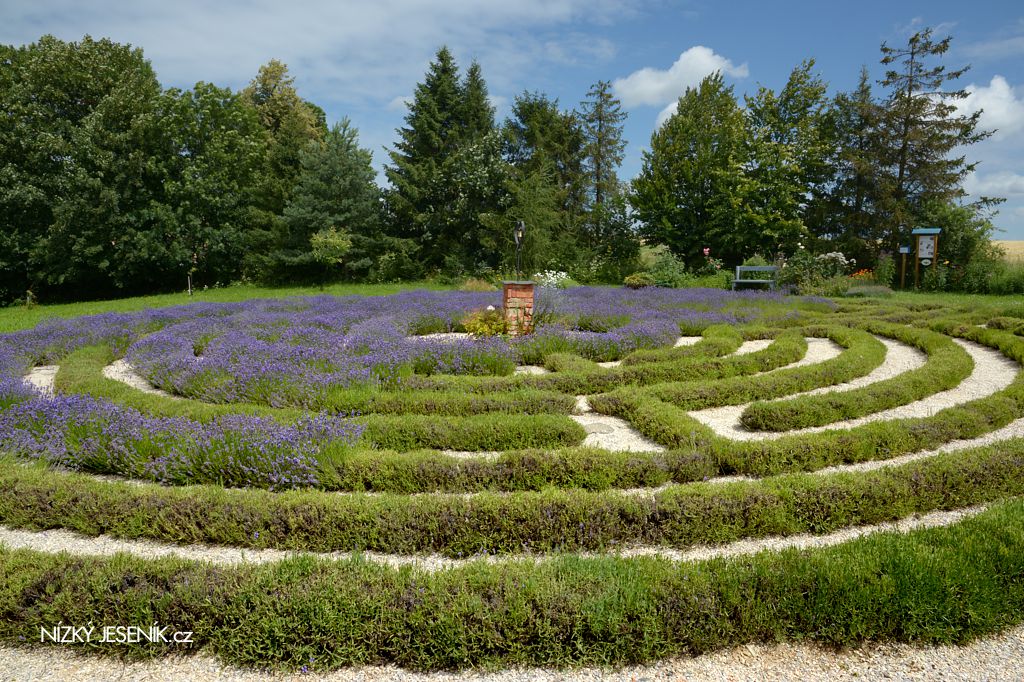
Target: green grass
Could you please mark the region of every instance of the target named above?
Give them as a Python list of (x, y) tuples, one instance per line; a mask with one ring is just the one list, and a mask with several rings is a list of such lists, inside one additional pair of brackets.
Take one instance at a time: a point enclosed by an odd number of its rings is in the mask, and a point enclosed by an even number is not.
[[(154, 623), (194, 632), (195, 646), (234, 664), (296, 670), (388, 663), (419, 670), (459, 670), (474, 667), (601, 665), (641, 663), (668, 656), (699, 653), (744, 643), (809, 640), (842, 647), (879, 639), (929, 643), (963, 642), (1021, 621), (1024, 604), (1024, 503), (1016, 500), (950, 527), (866, 537), (827, 549), (772, 553), (686, 565), (650, 558), (633, 559), (560, 557), (544, 563), (475, 564), (431, 575), (415, 569), (392, 569), (355, 559), (337, 562), (298, 557), (267, 565), (227, 568), (176, 560), (144, 560), (122, 555), (101, 560), (0, 549), (0, 640), (15, 645), (22, 636), (59, 623)], [(112, 656), (154, 657), (172, 653), (172, 645), (98, 645), (92, 650)]]
[(273, 298), (295, 296), (312, 296), (324, 294), (339, 296), (355, 295), (368, 296), (385, 295), (418, 289), (447, 290), (453, 287), (430, 282), (415, 282), (396, 284), (332, 284), (323, 289), (316, 287), (262, 287), (250, 285), (231, 286), (204, 290), (196, 290), (191, 297), (185, 292), (135, 297), (112, 300), (40, 305), (29, 308), (18, 306), (0, 309), (0, 334), (33, 327), (47, 318), (66, 318), (110, 312), (129, 312), (201, 302), (236, 302), (259, 298)]

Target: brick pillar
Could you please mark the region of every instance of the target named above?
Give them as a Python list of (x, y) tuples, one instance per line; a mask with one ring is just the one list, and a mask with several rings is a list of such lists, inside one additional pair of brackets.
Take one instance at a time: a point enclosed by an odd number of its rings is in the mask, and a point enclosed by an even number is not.
[(503, 307), (504, 315), (509, 334), (515, 336), (532, 332), (533, 322), (534, 296), (534, 283), (530, 281), (504, 281), (503, 286)]

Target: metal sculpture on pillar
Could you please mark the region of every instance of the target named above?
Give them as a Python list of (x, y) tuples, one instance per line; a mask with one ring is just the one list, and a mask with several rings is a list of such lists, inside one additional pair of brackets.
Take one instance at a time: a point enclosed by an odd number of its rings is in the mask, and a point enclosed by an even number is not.
[(520, 281), (522, 278), (521, 261), (521, 256), (525, 233), (525, 222), (522, 220), (518, 220), (514, 228), (514, 238), (516, 249), (516, 276)]
[(533, 330), (534, 289), (534, 282), (522, 279), (522, 265), (521, 258), (522, 250), (525, 239), (525, 222), (519, 219), (512, 230), (516, 249), (516, 280), (503, 282), (503, 309), (508, 333), (513, 336), (529, 333)]

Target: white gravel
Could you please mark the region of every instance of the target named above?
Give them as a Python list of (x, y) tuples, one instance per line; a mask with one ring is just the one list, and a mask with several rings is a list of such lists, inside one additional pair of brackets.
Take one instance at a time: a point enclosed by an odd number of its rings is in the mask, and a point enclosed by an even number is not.
[(71, 646), (27, 649), (0, 647), (0, 679), (12, 682), (60, 680), (66, 682), (204, 682), (211, 679), (232, 682), (460, 682), (736, 682), (745, 681), (778, 682), (838, 682), (874, 680), (931, 681), (947, 682), (971, 680), (998, 682), (1019, 682), (1024, 658), (1024, 625), (962, 646), (919, 647), (906, 644), (868, 644), (841, 652), (811, 644), (750, 644), (694, 657), (673, 658), (648, 665), (619, 668), (549, 669), (511, 669), (495, 673), (467, 672), (417, 673), (386, 665), (338, 670), (327, 674), (279, 674), (228, 667), (207, 654), (168, 657), (155, 661), (122, 663), (111, 659), (81, 654)]
[(684, 336), (678, 338), (674, 343), (674, 347), (688, 346), (696, 344), (703, 340), (703, 336)]
[(583, 426), (587, 433), (582, 445), (586, 447), (602, 448), (611, 451), (657, 452), (663, 452), (667, 449), (661, 445), (649, 440), (637, 431), (626, 421), (619, 418), (599, 414), (591, 413), (569, 415), (571, 419)]
[(145, 393), (176, 399), (180, 397), (155, 387), (144, 377), (137, 373), (135, 369), (124, 359), (120, 359), (103, 368), (102, 375), (107, 378), (123, 383), (135, 389)]
[[(927, 417), (943, 409), (988, 396), (1007, 387), (1013, 381), (1021, 366), (994, 349), (967, 341), (955, 339), (971, 356), (975, 365), (971, 375), (955, 388), (937, 393), (915, 402), (855, 419), (841, 421), (823, 426), (780, 432), (764, 432), (747, 430), (740, 422), (740, 417), (748, 405), (730, 406), (690, 412), (689, 414), (712, 429), (720, 436), (737, 440), (764, 440), (780, 438), (785, 436), (851, 428), (876, 421)], [(883, 366), (889, 365), (886, 372), (893, 372), (895, 368), (888, 355)], [(834, 391), (850, 389), (838, 386), (829, 388)], [(862, 387), (869, 376), (857, 381)]]
[[(542, 669), (511, 669), (493, 673), (414, 673), (390, 666), (343, 669), (324, 675), (284, 675), (227, 667), (205, 654), (168, 658), (140, 663), (123, 663), (108, 659), (81, 655), (76, 649), (51, 646), (38, 649), (0, 648), (0, 669), (4, 680), (64, 680), (73, 681), (132, 680), (153, 682), (214, 679), (253, 682), (271, 680), (342, 682), (393, 680), (401, 682), (446, 682), (466, 679), (490, 682), (631, 680), (716, 680), (797, 680), (806, 681), (882, 679), (919, 680), (1019, 680), (1024, 654), (1024, 626), (962, 646), (918, 647), (902, 644), (870, 644), (840, 652), (810, 644), (750, 644), (695, 657), (676, 657), (647, 665), (613, 669), (590, 668), (562, 670)], [(716, 556), (732, 556), (788, 546), (803, 547), (836, 544), (870, 532), (906, 532), (915, 528), (952, 524), (981, 510), (974, 508), (955, 512), (942, 512), (875, 527), (852, 529), (821, 537), (803, 536), (735, 543), (717, 548), (696, 548), (679, 560), (696, 561)], [(164, 556), (168, 554), (150, 554), (156, 543), (111, 544), (119, 541), (86, 538), (62, 531), (47, 531), (43, 533), (23, 533), (26, 546), (43, 551), (109, 555), (122, 550), (136, 555), (145, 546), (144, 556)], [(196, 559), (195, 552), (209, 550), (219, 554), (200, 559), (229, 564), (278, 560), (283, 553), (265, 550), (224, 555), (221, 548), (188, 548), (191, 553), (183, 556), (183, 548), (174, 547), (173, 555)], [(16, 547), (14, 531), (0, 528), (0, 541)], [(80, 541), (104, 543), (101, 549), (78, 547)]]
[(448, 332), (444, 333), (434, 333), (423, 335), (418, 335), (406, 337), (407, 339), (415, 341), (420, 340), (455, 341), (471, 338), (470, 334), (463, 332)]
[[(557, 558), (558, 554), (475, 555), (467, 558), (451, 558), (436, 554), (399, 555), (374, 552), (296, 552), (273, 549), (246, 549), (224, 546), (196, 545), (177, 545), (145, 540), (126, 540), (104, 535), (92, 537), (61, 529), (26, 531), (0, 525), (0, 544), (12, 549), (25, 549), (52, 554), (65, 553), (78, 556), (110, 556), (123, 553), (144, 559), (175, 558), (221, 565), (260, 564), (276, 562), (291, 556), (309, 555), (331, 560), (346, 560), (358, 555), (366, 560), (395, 567), (412, 566), (429, 571), (438, 571), (461, 566), (478, 561), (497, 564), (513, 561), (542, 561)], [(834, 546), (872, 533), (891, 532), (905, 533), (917, 529), (951, 525), (983, 511), (985, 507), (979, 506), (965, 509), (911, 516), (896, 522), (842, 529), (833, 533), (822, 535), (806, 534), (747, 539), (720, 545), (702, 545), (683, 550), (654, 546), (630, 545), (600, 553), (574, 553), (574, 556), (658, 557), (672, 561), (689, 563), (793, 548), (808, 549)]]
[(53, 396), (55, 392), (55, 378), (59, 369), (59, 365), (45, 365), (33, 367), (23, 379), (25, 383), (27, 383), (45, 396)]
[(535, 365), (524, 365), (515, 367), (514, 374), (537, 375), (546, 374), (550, 371), (544, 367)]

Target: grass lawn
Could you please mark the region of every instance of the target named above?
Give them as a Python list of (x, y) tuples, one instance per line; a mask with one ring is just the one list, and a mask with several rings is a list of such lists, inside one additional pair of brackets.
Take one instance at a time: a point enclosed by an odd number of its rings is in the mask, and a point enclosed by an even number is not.
[(393, 284), (333, 284), (322, 290), (316, 286), (276, 287), (264, 287), (252, 285), (241, 285), (195, 291), (192, 297), (184, 292), (133, 297), (120, 299), (44, 305), (40, 305), (27, 309), (22, 306), (0, 309), (0, 333), (29, 328), (48, 318), (57, 317), (64, 318), (111, 312), (128, 312), (200, 302), (235, 302), (258, 298), (264, 298), (328, 294), (337, 296), (354, 295), (372, 296), (393, 294), (398, 292), (420, 289), (443, 290), (453, 287), (425, 281), (420, 282)]

